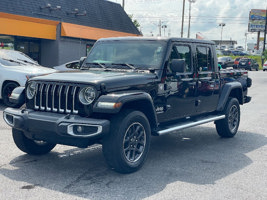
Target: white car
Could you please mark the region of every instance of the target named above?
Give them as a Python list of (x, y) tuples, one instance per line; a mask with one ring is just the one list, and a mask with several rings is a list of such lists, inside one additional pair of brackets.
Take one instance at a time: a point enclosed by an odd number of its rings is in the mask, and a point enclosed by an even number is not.
[(76, 61), (72, 61), (58, 66), (55, 66), (52, 68), (60, 71), (68, 71), (75, 70), (79, 69), (79, 60), (74, 60)]
[(56, 72), (56, 70), (49, 68), (41, 66), (35, 61), (33, 60), (29, 57), (21, 52), (17, 51), (11, 50), (0, 49), (0, 99), (3, 99), (3, 103), (6, 105), (11, 107), (16, 105), (13, 103), (9, 101), (9, 97), (12, 93), (13, 89), (19, 86), (24, 86), (26, 82), (30, 77), (44, 74)]
[(266, 61), (263, 66), (263, 71), (267, 70), (267, 61)]

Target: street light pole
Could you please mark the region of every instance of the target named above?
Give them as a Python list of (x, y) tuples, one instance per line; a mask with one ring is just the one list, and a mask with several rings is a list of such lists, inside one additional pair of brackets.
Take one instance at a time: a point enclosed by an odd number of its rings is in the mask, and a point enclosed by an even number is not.
[(185, 0), (183, 0), (183, 4), (182, 17), (181, 31), (181, 38), (183, 38), (183, 33), (184, 19), (184, 14), (185, 4)]
[(162, 25), (162, 26), (164, 33), (164, 38), (165, 36), (165, 30), (167, 27), (167, 25)]
[(195, 0), (188, 0), (189, 2), (189, 18), (188, 31), (188, 36), (186, 37), (190, 38), (190, 29), (191, 15), (191, 3), (195, 3), (197, 1)]
[(220, 23), (219, 26), (221, 26), (221, 39), (220, 48), (222, 44), (222, 37), (223, 27), (227, 24), (223, 23)]
[(264, 54), (266, 42), (266, 36), (267, 22), (267, 7), (265, 11), (266, 12), (265, 19), (264, 34), (263, 48), (262, 57), (262, 66), (263, 68), (264, 60)]

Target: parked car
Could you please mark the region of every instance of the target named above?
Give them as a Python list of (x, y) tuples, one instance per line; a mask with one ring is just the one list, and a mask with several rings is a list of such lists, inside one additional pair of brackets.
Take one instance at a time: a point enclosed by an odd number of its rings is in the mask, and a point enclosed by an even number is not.
[(233, 45), (229, 45), (228, 48), (228, 50), (232, 51), (235, 50), (234, 46)]
[(53, 67), (53, 69), (55, 69), (60, 71), (64, 71), (79, 70), (81, 66), (81, 65), (86, 57), (81, 57), (80, 60), (76, 60), (69, 62), (66, 63), (58, 66)]
[(267, 70), (267, 61), (266, 61), (263, 66), (263, 71)]
[(237, 68), (238, 68), (240, 59), (245, 58), (247, 57), (237, 57), (238, 58), (235, 58), (234, 62), (234, 66), (232, 67)]
[(231, 57), (227, 56), (223, 56), (225, 57), (219, 57), (218, 60), (218, 64), (220, 64), (223, 69), (224, 67), (224, 69), (229, 67), (233, 67), (234, 63), (234, 61)]
[(243, 58), (239, 60), (239, 68), (242, 68), (248, 70), (252, 71), (250, 70), (255, 69), (257, 72), (259, 68), (259, 65), (256, 61), (256, 60), (249, 58)]
[(11, 102), (10, 103), (9, 97), (12, 93), (13, 89), (19, 86), (24, 86), (28, 78), (39, 75), (44, 74), (55, 72), (56, 70), (48, 68), (41, 66), (35, 61), (33, 60), (29, 57), (21, 52), (17, 51), (11, 50), (0, 49), (0, 99), (3, 99), (3, 103), (6, 105), (11, 107), (18, 106)]
[(244, 51), (244, 50), (243, 46), (238, 46), (237, 45), (236, 50), (240, 51)]
[(61, 71), (65, 71), (78, 70), (80, 67), (79, 63), (81, 62), (78, 60), (73, 60), (75, 61), (68, 62), (58, 66), (53, 67), (53, 69)]

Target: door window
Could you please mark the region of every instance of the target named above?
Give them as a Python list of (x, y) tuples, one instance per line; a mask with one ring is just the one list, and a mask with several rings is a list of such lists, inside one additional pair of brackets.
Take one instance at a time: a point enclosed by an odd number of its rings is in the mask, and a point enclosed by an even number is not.
[(212, 60), (211, 51), (210, 47), (197, 47), (197, 69), (199, 72), (204, 71), (212, 71)]
[(172, 59), (183, 59), (185, 62), (186, 68), (186, 72), (190, 72), (192, 71), (191, 58), (191, 50), (189, 46), (183, 45), (174, 45), (171, 52), (170, 59), (170, 61), (171, 63)]

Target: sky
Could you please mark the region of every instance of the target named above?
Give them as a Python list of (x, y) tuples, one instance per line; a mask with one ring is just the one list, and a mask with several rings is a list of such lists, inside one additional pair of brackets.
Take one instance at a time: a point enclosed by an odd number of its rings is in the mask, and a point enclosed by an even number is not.
[[(248, 32), (249, 13), (251, 9), (266, 9), (267, 5), (267, 0), (195, 0), (195, 2), (191, 4), (191, 15), (190, 38), (196, 38), (196, 33), (200, 32), (205, 39), (210, 40), (221, 40), (221, 36), (223, 40), (236, 40), (238, 44), (236, 45), (244, 46), (247, 38), (247, 43), (256, 43), (257, 39), (257, 33), (248, 33), (246, 38), (245, 33)], [(161, 36), (181, 37), (182, 12), (183, 0), (124, 0), (125, 4), (125, 10), (128, 15), (133, 15), (133, 19), (137, 20), (141, 26), (141, 30), (144, 36), (159, 36), (159, 26), (160, 22), (165, 28), (161, 29)], [(184, 22), (183, 37), (188, 37), (189, 7), (189, 0), (185, 0)], [(109, 0), (109, 1), (122, 4), (122, 0)], [(225, 23), (223, 30), (219, 24), (221, 23)], [(260, 36), (263, 37), (263, 32)]]

